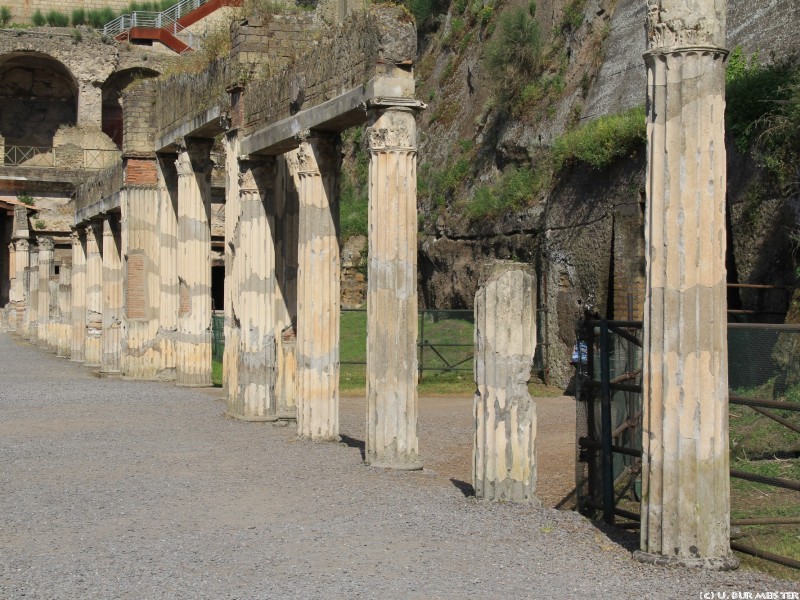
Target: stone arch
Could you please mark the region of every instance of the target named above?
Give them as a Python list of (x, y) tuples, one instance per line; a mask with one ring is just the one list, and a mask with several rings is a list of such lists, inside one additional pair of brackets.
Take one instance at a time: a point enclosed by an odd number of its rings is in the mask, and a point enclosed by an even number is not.
[(122, 92), (134, 81), (139, 79), (156, 77), (160, 74), (152, 69), (136, 67), (113, 72), (102, 86), (102, 131), (113, 140), (118, 149), (122, 150), (123, 136), (123, 114), (120, 100)]
[(7, 145), (51, 147), (56, 132), (60, 127), (75, 125), (77, 121), (79, 86), (75, 77), (63, 63), (47, 54), (32, 51), (6, 53), (0, 57), (0, 134)]

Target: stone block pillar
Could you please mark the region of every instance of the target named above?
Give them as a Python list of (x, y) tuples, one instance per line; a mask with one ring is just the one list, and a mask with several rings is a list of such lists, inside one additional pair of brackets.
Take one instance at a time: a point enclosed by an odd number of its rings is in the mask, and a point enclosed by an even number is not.
[(37, 340), (39, 296), (39, 251), (38, 247), (31, 247), (29, 254), (30, 265), (27, 269), (27, 279), (26, 283), (28, 292), (27, 319), (27, 336), (30, 342), (35, 343)]
[(50, 284), (51, 275), (53, 271), (53, 266), (54, 245), (52, 239), (48, 238), (40, 238), (38, 241), (39, 252), (38, 253), (38, 313), (37, 342), (38, 344), (49, 348), (49, 343), (51, 323), (50, 314), (51, 295)]
[(75, 362), (83, 362), (86, 336), (86, 258), (85, 235), (81, 235), (80, 231), (76, 230), (71, 233), (70, 237), (72, 244), (72, 295), (71, 318), (71, 344), (70, 359)]
[(122, 291), (121, 244), (119, 226), (116, 218), (106, 215), (103, 219), (102, 280), (102, 341), (101, 374), (119, 374), (121, 362), (122, 318)]
[(56, 348), (57, 356), (65, 358), (69, 358), (71, 349), (71, 323), (70, 325), (72, 303), (71, 274), (71, 266), (62, 263), (60, 266), (58, 285), (58, 308), (57, 312), (58, 316), (56, 334)]
[(647, 281), (644, 317), (642, 516), (640, 561), (660, 563), (673, 563), (719, 569), (735, 568), (738, 564), (729, 546), (728, 380), (727, 375), (725, 228), (726, 166), (724, 131), (725, 93), (724, 57), (726, 0), (663, 0), (651, 3), (648, 19), (650, 50), (646, 53), (648, 104), (648, 147), (646, 231)]
[(159, 259), (158, 268), (160, 287), (158, 346), (160, 350), (160, 379), (175, 379), (176, 365), (176, 344), (178, 324), (179, 287), (178, 280), (178, 177), (173, 156), (159, 156), (158, 214), (159, 248)]
[(90, 223), (86, 228), (86, 321), (84, 363), (87, 367), (95, 368), (101, 366), (102, 350), (101, 342), (103, 321), (102, 315), (103, 305), (102, 291), (103, 279), (103, 268), (101, 252), (98, 238), (102, 239), (102, 225), (97, 223)]
[(301, 437), (317, 440), (338, 440), (339, 327), (340, 299), (340, 264), (337, 234), (339, 213), (338, 200), (338, 175), (340, 160), (337, 140), (331, 136), (312, 133), (303, 139), (298, 150), (299, 170), (299, 217), (297, 347), (298, 388), (297, 407), (298, 433)]
[(231, 218), (237, 218), (238, 242), (235, 249), (236, 255), (235, 278), (232, 283), (232, 294), (238, 297), (238, 310), (236, 316), (240, 331), (239, 339), (237, 375), (238, 393), (228, 395), (228, 414), (236, 418), (253, 421), (273, 421), (277, 419), (275, 395), (276, 349), (274, 313), (275, 301), (275, 254), (274, 250), (275, 210), (275, 159), (270, 157), (240, 161), (238, 167), (239, 215), (231, 214)]
[(372, 466), (411, 470), (422, 468), (418, 446), (417, 345), (418, 325), (417, 284), (416, 126), (412, 109), (399, 107), (372, 109), (371, 124), (367, 131), (370, 155), (369, 172), (369, 251), (367, 300), (368, 316), (366, 462)]
[(210, 182), (212, 163), (209, 155), (213, 140), (197, 139), (186, 139), (180, 147), (176, 162), (178, 177), (178, 333), (176, 347), (176, 381), (178, 385), (192, 387), (207, 387), (212, 385), (211, 375), (212, 325), (211, 298), (211, 275)]
[(473, 454), (473, 481), (476, 497), (498, 501), (539, 503), (535, 496), (537, 475), (536, 452), (537, 419), (536, 406), (527, 389), (536, 347), (536, 281), (523, 264), (500, 263), (494, 267), (486, 282), (480, 287), (475, 297), (475, 355), (474, 372), (477, 389), (474, 400), (475, 432)]

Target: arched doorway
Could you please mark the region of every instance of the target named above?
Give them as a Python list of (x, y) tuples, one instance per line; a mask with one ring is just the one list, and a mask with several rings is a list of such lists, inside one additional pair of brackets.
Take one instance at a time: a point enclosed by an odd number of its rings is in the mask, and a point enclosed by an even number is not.
[(51, 147), (58, 127), (75, 125), (77, 121), (77, 109), (78, 87), (75, 79), (67, 68), (57, 60), (45, 54), (36, 52), (17, 52), (0, 56), (0, 134), (4, 138), (6, 146)]

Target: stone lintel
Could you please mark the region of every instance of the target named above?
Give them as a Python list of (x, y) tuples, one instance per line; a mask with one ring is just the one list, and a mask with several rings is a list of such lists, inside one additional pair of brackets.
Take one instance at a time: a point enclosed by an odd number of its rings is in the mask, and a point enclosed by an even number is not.
[(372, 77), (364, 86), (358, 87), (314, 107), (301, 111), (290, 117), (267, 126), (245, 137), (241, 143), (241, 154), (261, 154), (278, 155), (297, 148), (300, 142), (295, 137), (305, 130), (312, 129), (334, 133), (339, 133), (351, 127), (365, 123), (368, 119), (366, 108), (378, 104), (382, 106), (401, 105), (423, 107), (422, 103), (414, 99), (414, 79), (387, 77)]
[(156, 140), (154, 150), (159, 153), (168, 152), (176, 152), (181, 138), (213, 138), (227, 129), (227, 120), (220, 105), (209, 109), (190, 120), (185, 122), (171, 130)]
[(120, 211), (122, 194), (120, 190), (113, 194), (104, 198), (76, 211), (75, 220), (75, 227), (85, 222), (102, 218), (105, 214)]

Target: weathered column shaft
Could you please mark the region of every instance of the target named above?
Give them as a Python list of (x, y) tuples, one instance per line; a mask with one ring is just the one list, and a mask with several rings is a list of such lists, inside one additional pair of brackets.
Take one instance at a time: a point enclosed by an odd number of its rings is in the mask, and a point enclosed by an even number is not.
[(501, 263), (494, 267), (494, 271), (475, 295), (475, 356), (474, 373), (477, 388), (474, 399), (475, 432), (473, 456), (473, 481), (476, 497), (499, 501), (539, 503), (535, 496), (537, 474), (536, 451), (537, 420), (536, 406), (527, 389), (536, 348), (536, 284), (526, 265)]
[(334, 137), (313, 135), (302, 141), (298, 152), (300, 188), (299, 193), (298, 305), (297, 324), (298, 393), (297, 402), (298, 433), (301, 437), (323, 440), (338, 439), (338, 417), (340, 274), (339, 249), (337, 236), (339, 212), (338, 201), (338, 183), (339, 153)]
[(26, 314), (27, 326), (27, 336), (30, 342), (37, 342), (38, 313), (39, 301), (39, 251), (38, 247), (32, 247), (29, 253), (29, 266), (27, 270), (26, 282), (28, 302)]
[(27, 295), (25, 282), (26, 270), (29, 266), (29, 242), (25, 239), (20, 239), (15, 242), (15, 276), (14, 285), (11, 291), (11, 299), (14, 304), (16, 314), (15, 321), (17, 331), (22, 331), (25, 326), (25, 318), (27, 299)]
[(86, 256), (85, 239), (79, 231), (74, 231), (70, 236), (72, 243), (72, 295), (71, 318), (71, 346), (70, 357), (73, 362), (84, 362), (84, 348), (86, 336)]
[(8, 302), (5, 313), (7, 320), (6, 324), (9, 331), (16, 331), (16, 309), (15, 305), (16, 283), (16, 245), (11, 241), (8, 245)]
[(236, 249), (237, 275), (232, 291), (239, 299), (237, 317), (240, 329), (238, 360), (238, 394), (228, 400), (228, 414), (240, 419), (261, 421), (276, 420), (275, 383), (275, 334), (274, 311), (275, 269), (274, 249), (275, 158), (241, 161), (238, 167), (240, 200), (238, 217), (238, 245)]
[(95, 223), (90, 223), (86, 228), (86, 320), (84, 364), (89, 367), (99, 367), (101, 363), (102, 351), (101, 341), (103, 321), (102, 314), (103, 299), (102, 294), (102, 279), (103, 271), (102, 258), (98, 238), (102, 239), (102, 225)]
[(644, 325), (643, 497), (640, 560), (655, 562), (670, 562), (726, 569), (738, 564), (729, 547), (728, 381), (727, 376), (725, 230), (726, 161), (724, 123), (725, 0), (665, 0), (652, 4), (649, 16), (650, 51), (645, 55), (648, 74), (648, 150), (646, 231), (647, 279)]
[(124, 195), (122, 205), (124, 229), (128, 234), (124, 245), (126, 258), (125, 262), (124, 327), (122, 370), (126, 377), (146, 379), (157, 379), (162, 368), (162, 360), (158, 341), (160, 289), (159, 282), (160, 243), (159, 228), (159, 190), (150, 188), (128, 188), (123, 191)]
[(212, 339), (211, 276), (210, 181), (212, 164), (209, 156), (212, 140), (185, 140), (178, 154), (176, 165), (178, 173), (178, 283), (179, 287), (178, 332), (176, 347), (176, 383), (182, 386), (211, 386), (211, 343)]
[(102, 333), (102, 346), (101, 373), (115, 374), (120, 372), (122, 331), (122, 273), (119, 231), (117, 220), (107, 215), (103, 220), (103, 239), (102, 262), (103, 277), (102, 294), (103, 298), (102, 319), (103, 324)]
[(297, 391), (297, 333), (296, 328), (297, 306), (297, 275), (298, 267), (299, 183), (297, 150), (293, 150), (277, 158), (276, 191), (275, 272), (278, 284), (275, 288), (275, 318), (277, 371), (276, 380), (276, 391), (277, 413), (280, 418), (289, 420), (296, 419), (297, 413), (296, 399)]
[(159, 213), (158, 218), (159, 228), (159, 273), (160, 289), (158, 342), (160, 354), (160, 379), (174, 379), (176, 370), (176, 344), (178, 324), (179, 296), (178, 269), (178, 179), (174, 157), (159, 157)]
[(238, 160), (239, 150), (238, 132), (230, 132), (223, 139), (225, 154), (226, 195), (225, 242), (224, 252), (225, 268), (224, 299), (224, 337), (222, 387), (229, 406), (239, 401), (239, 381), (238, 376), (241, 324), (238, 316), (239, 306), (239, 263), (240, 217), (239, 164)]
[(38, 314), (37, 343), (49, 348), (51, 322), (50, 313), (51, 295), (50, 282), (53, 269), (53, 263), (54, 245), (52, 239), (48, 238), (39, 238), (38, 243), (39, 250), (38, 257)]
[(59, 274), (58, 289), (58, 317), (56, 333), (57, 356), (67, 358), (70, 356), (71, 348), (71, 318), (72, 302), (71, 267), (61, 263)]
[(367, 305), (368, 313), (366, 462), (374, 466), (404, 469), (422, 469), (418, 450), (417, 341), (418, 329), (417, 278), (416, 129), (413, 111), (403, 108), (373, 111), (368, 134), (370, 153), (369, 176), (369, 252)]

